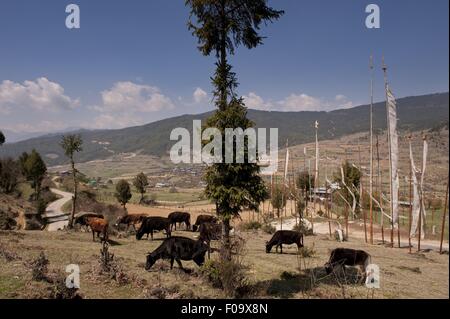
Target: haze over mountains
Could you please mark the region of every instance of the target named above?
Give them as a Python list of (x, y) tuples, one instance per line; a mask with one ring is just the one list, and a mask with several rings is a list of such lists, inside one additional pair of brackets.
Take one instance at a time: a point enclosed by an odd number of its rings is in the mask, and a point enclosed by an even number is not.
[[(141, 126), (114, 130), (82, 130), (76, 131), (82, 136), (84, 143), (82, 152), (78, 154), (76, 160), (81, 162), (109, 158), (112, 154), (125, 153), (139, 153), (160, 156), (167, 155), (174, 142), (169, 139), (170, 133), (174, 128), (181, 127), (185, 128), (192, 132), (192, 120), (205, 120), (212, 112), (195, 115), (184, 115), (159, 121)], [(369, 104), (348, 109), (344, 109), (327, 112), (276, 112), (249, 110), (248, 117), (255, 122), (256, 127), (268, 128), (279, 127), (279, 146), (283, 147), (287, 138), (290, 145), (294, 145), (311, 142), (314, 138), (314, 124), (316, 120), (320, 122), (319, 139), (332, 139), (355, 133), (369, 131)], [(401, 131), (416, 131), (448, 126), (449, 116), (449, 92), (402, 98), (397, 100), (398, 107), (399, 127)], [(30, 139), (14, 143), (7, 143), (0, 150), (0, 156), (7, 156), (16, 157), (25, 151), (29, 152), (34, 148), (42, 154), (48, 165), (53, 166), (67, 163), (67, 159), (64, 155), (59, 143), (62, 133), (57, 133)], [(376, 130), (385, 129), (386, 125), (386, 111), (384, 102), (374, 104), (374, 126)]]

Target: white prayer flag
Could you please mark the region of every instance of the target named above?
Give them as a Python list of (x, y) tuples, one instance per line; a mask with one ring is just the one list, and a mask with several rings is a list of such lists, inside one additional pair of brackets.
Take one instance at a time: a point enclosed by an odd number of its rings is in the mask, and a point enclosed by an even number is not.
[(391, 178), (391, 185), (392, 213), (394, 224), (397, 225), (398, 221), (398, 205), (399, 207), (398, 198), (399, 185), (398, 166), (398, 160), (399, 152), (398, 145), (397, 116), (396, 101), (394, 96), (389, 87), (387, 87), (388, 113), (388, 121), (390, 137), (390, 142), (391, 172), (392, 173)]

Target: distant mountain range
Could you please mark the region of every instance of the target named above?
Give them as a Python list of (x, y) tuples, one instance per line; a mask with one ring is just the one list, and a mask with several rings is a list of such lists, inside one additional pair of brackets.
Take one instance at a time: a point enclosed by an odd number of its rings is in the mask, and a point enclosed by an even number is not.
[[(141, 126), (114, 130), (77, 130), (84, 140), (83, 151), (77, 155), (76, 161), (81, 162), (107, 158), (116, 153), (140, 153), (159, 156), (167, 155), (174, 142), (169, 140), (170, 132), (177, 127), (183, 127), (192, 131), (192, 120), (205, 120), (212, 113), (204, 113), (196, 115), (184, 115), (159, 121)], [(289, 138), (289, 144), (294, 145), (311, 142), (314, 138), (314, 124), (316, 120), (320, 122), (319, 139), (332, 139), (351, 134), (369, 130), (369, 105), (363, 105), (349, 109), (342, 109), (329, 112), (276, 112), (249, 110), (247, 116), (259, 127), (269, 128), (274, 127), (279, 127), (279, 142), (280, 148)], [(402, 98), (397, 100), (398, 106), (399, 128), (403, 131), (412, 131), (425, 130), (448, 125), (449, 117), (449, 92)], [(8, 143), (0, 148), (0, 157), (8, 156), (16, 157), (25, 151), (30, 151), (34, 148), (43, 155), (48, 165), (58, 165), (68, 163), (59, 144), (62, 134), (51, 134), (14, 143)], [(386, 113), (385, 102), (374, 104), (374, 127), (378, 130), (386, 128)]]

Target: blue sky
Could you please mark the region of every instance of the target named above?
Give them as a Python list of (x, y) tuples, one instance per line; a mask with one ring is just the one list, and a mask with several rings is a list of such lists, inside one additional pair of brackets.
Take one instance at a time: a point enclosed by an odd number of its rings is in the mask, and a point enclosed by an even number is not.
[[(212, 109), (210, 77), (214, 67), (214, 58), (202, 56), (196, 48), (197, 43), (186, 27), (189, 12), (182, 0), (116, 0), (75, 0), (71, 1), (53, 0), (32, 1), (16, 0), (0, 0), (0, 129), (17, 132), (45, 132), (62, 130), (68, 127), (113, 128), (142, 124), (168, 117), (188, 113), (199, 113)], [(231, 60), (240, 82), (239, 93), (245, 97), (249, 107), (270, 110), (292, 111), (311, 110), (327, 110), (369, 103), (369, 84), (368, 61), (371, 53), (375, 55), (376, 101), (383, 98), (383, 81), (380, 67), (381, 55), (385, 55), (392, 87), (397, 97), (448, 91), (449, 22), (448, 18), (449, 4), (448, 0), (366, 0), (279, 0), (269, 2), (272, 6), (287, 11), (282, 19), (261, 31), (267, 38), (264, 45), (254, 50), (240, 48)], [(65, 7), (70, 3), (79, 4), (81, 11), (81, 30), (70, 30), (65, 27)], [(381, 29), (367, 29), (365, 7), (371, 3), (377, 3), (381, 9)]]

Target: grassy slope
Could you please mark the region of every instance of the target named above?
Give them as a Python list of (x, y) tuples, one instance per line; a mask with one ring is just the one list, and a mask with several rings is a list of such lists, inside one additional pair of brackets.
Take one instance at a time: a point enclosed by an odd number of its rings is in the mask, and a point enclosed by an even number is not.
[[(381, 267), (381, 289), (374, 292), (373, 298), (448, 298), (449, 259), (447, 255), (440, 255), (434, 252), (409, 255), (405, 249), (390, 249), (379, 246), (369, 246), (356, 239), (340, 245), (323, 236), (307, 237), (304, 243), (309, 247), (315, 247), (316, 257), (298, 260), (294, 247), (285, 248), (283, 255), (265, 254), (264, 243), (271, 236), (260, 233), (242, 233), (247, 242), (243, 261), (250, 266), (249, 272), (251, 281), (260, 288), (260, 294), (267, 297), (298, 298), (342, 298), (344, 292), (346, 297), (357, 298), (365, 298), (372, 295), (365, 287), (348, 284), (341, 288), (333, 278), (326, 277), (322, 267), (329, 255), (329, 250), (337, 246), (364, 249), (372, 255), (372, 261)], [(121, 262), (127, 274), (144, 282), (140, 284), (130, 284), (122, 286), (114, 282), (95, 275), (91, 270), (96, 266), (101, 244), (92, 242), (91, 234), (86, 233), (44, 232), (0, 232), (0, 245), (21, 256), (22, 260), (7, 262), (0, 256), (0, 298), (20, 297), (31, 298), (44, 291), (47, 285), (32, 281), (29, 269), (24, 265), (24, 261), (37, 257), (40, 251), (45, 251), (50, 261), (50, 269), (64, 271), (66, 265), (73, 263), (79, 264), (81, 269), (81, 293), (87, 298), (143, 298), (146, 290), (159, 283), (165, 286), (178, 285), (177, 289), (183, 293), (205, 298), (214, 298), (221, 297), (221, 290), (215, 289), (198, 276), (197, 268), (192, 262), (184, 262), (185, 266), (195, 271), (191, 274), (186, 275), (177, 270), (169, 271), (167, 262), (158, 262), (150, 273), (143, 269), (146, 253), (156, 248), (160, 241), (149, 242), (145, 240), (137, 242), (134, 238), (122, 239), (112, 238), (118, 243), (109, 248)], [(300, 263), (303, 269), (314, 270), (316, 284), (311, 288), (311, 276), (304, 271), (298, 271)], [(185, 236), (192, 236), (192, 233), (179, 233)], [(289, 272), (290, 276), (282, 276), (282, 272)]]

